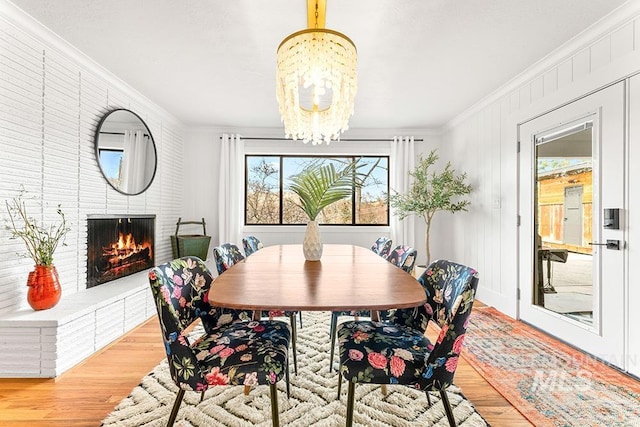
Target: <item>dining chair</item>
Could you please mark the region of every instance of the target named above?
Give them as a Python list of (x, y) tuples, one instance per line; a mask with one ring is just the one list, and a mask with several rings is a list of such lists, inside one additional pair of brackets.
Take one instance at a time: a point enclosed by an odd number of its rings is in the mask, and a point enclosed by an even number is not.
[(392, 240), (386, 237), (379, 237), (374, 243), (371, 248), (372, 251), (377, 254), (384, 258), (388, 257), (391, 251), (392, 244)]
[(410, 274), (412, 274), (414, 266), (416, 261), (417, 255), (417, 250), (409, 246), (405, 245), (398, 245), (391, 252), (387, 258), (388, 261)]
[(361, 317), (371, 317), (370, 310), (345, 310), (341, 311), (331, 311), (330, 330), (330, 338), (331, 346), (330, 353), (329, 372), (332, 372), (333, 367), (333, 363), (335, 351), (335, 347), (337, 331), (337, 324), (339, 317), (349, 316), (357, 320)]
[[(200, 258), (194, 257), (183, 257), (155, 267), (149, 273), (149, 280), (162, 332), (171, 378), (179, 388), (166, 426), (173, 426), (186, 391), (200, 391), (202, 400), (205, 390), (216, 385), (239, 385), (250, 386), (266, 384), (270, 385), (270, 395), (273, 426), (279, 426), (279, 415), (276, 383), (285, 376), (289, 395), (288, 351), (291, 334), (285, 322), (267, 320), (229, 323), (221, 326), (211, 326), (219, 323), (220, 312), (208, 303), (208, 294), (215, 291), (211, 285), (215, 279)], [(195, 339), (186, 330), (201, 318), (205, 333)]]
[(218, 274), (221, 274), (235, 264), (245, 258), (241, 252), (237, 245), (229, 243), (225, 243), (221, 245), (214, 247), (213, 250), (214, 259), (216, 264), (216, 267)]
[[(425, 290), (427, 301), (424, 305), (415, 308), (395, 310), (396, 323), (365, 321), (351, 321), (343, 323), (338, 330), (340, 361), (338, 396), (340, 395), (341, 380), (343, 376), (349, 383), (348, 388), (346, 426), (351, 426), (353, 422), (355, 383), (392, 384), (407, 385), (425, 391), (430, 405), (429, 391), (439, 391), (450, 426), (456, 425), (452, 410), (445, 389), (452, 384), (461, 352), (478, 282), (478, 273), (473, 269), (444, 259), (432, 262), (418, 280)], [(430, 319), (440, 327), (439, 336), (434, 344), (424, 335)]]
[(248, 236), (244, 238), (243, 237), (242, 242), (246, 258), (252, 254), (260, 249), (264, 247), (262, 242), (258, 238), (254, 236)]
[[(214, 259), (216, 263), (216, 267), (219, 275), (223, 273), (237, 263), (245, 258), (236, 245), (230, 243), (226, 243), (213, 248)], [(297, 335), (296, 326), (296, 321), (297, 311), (263, 311), (259, 314), (261, 318), (268, 318), (272, 321), (274, 317), (288, 317), (290, 321), (292, 336), (291, 343), (293, 352), (294, 366), (294, 371), (297, 375), (297, 364), (296, 339)], [(226, 309), (236, 318), (242, 318), (248, 316), (253, 317), (253, 313), (238, 310)]]
[[(409, 246), (399, 245), (391, 253), (392, 240), (385, 237), (379, 237), (372, 247), (371, 250), (386, 259), (393, 264), (410, 273), (413, 269), (417, 255), (417, 251)], [(333, 368), (333, 362), (335, 350), (336, 333), (338, 318), (342, 316), (353, 316), (357, 321), (359, 317), (370, 317), (370, 310), (361, 310), (359, 311), (335, 311), (331, 313), (330, 330), (330, 338), (331, 344), (329, 370), (331, 372)], [(389, 317), (388, 311), (380, 311), (381, 318)]]

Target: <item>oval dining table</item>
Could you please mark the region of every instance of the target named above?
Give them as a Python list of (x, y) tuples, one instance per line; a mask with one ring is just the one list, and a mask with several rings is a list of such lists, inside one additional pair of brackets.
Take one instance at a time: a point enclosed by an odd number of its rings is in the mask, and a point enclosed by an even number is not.
[(360, 246), (344, 244), (324, 244), (321, 261), (305, 261), (302, 245), (281, 245), (267, 246), (235, 264), (215, 279), (209, 294), (209, 301), (212, 305), (228, 308), (261, 311), (277, 310), (308, 311), (369, 310), (375, 318), (378, 310), (415, 307), (427, 302), (425, 292), (415, 278), (368, 249)]
[[(372, 320), (379, 320), (378, 310), (416, 307), (426, 302), (426, 295), (423, 288), (414, 277), (367, 248), (345, 244), (324, 244), (321, 261), (305, 261), (302, 245), (277, 245), (265, 247), (236, 263), (215, 279), (209, 293), (209, 303), (215, 306), (235, 309), (254, 310), (255, 319), (260, 319), (261, 312), (274, 310), (303, 311), (370, 310)], [(249, 392), (249, 387), (245, 385), (245, 395)], [(272, 411), (272, 416), (278, 418), (278, 413)], [(386, 395), (386, 386), (381, 389)]]

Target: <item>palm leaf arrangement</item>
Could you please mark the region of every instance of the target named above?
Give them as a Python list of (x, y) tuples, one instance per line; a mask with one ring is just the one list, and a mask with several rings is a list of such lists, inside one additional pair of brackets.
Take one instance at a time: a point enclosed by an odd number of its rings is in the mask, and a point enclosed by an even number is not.
[(291, 177), (291, 183), (288, 188), (299, 197), (300, 201), (297, 205), (304, 211), (311, 221), (315, 221), (324, 208), (336, 202), (350, 197), (353, 193), (354, 186), (358, 187), (357, 171), (360, 166), (355, 161), (348, 164), (340, 170), (336, 170), (335, 164), (325, 164), (315, 163), (310, 165), (298, 174)]

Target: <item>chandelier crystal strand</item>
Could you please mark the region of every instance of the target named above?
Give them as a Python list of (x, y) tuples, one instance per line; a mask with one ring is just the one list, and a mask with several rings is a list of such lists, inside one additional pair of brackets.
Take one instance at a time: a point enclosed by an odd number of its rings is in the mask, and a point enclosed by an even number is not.
[[(305, 143), (310, 142), (314, 145), (324, 142), (328, 144), (333, 140), (339, 140), (340, 134), (348, 129), (348, 121), (354, 110), (354, 103), (357, 90), (357, 52), (354, 44), (348, 37), (336, 31), (320, 28), (310, 28), (292, 34), (283, 40), (277, 51), (277, 97), (280, 113), (285, 129), (285, 138), (302, 139)], [(310, 89), (310, 105), (302, 105), (300, 91)]]

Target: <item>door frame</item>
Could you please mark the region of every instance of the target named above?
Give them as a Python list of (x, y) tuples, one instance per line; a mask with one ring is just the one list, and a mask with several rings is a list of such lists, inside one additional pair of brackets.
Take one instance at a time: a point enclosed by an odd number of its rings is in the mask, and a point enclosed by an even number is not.
[[(518, 232), (518, 308), (519, 318), (597, 357), (625, 369), (624, 351), (625, 321), (626, 313), (620, 309), (625, 293), (625, 230), (603, 230), (601, 226), (602, 208), (625, 208), (625, 170), (619, 166), (625, 162), (624, 103), (625, 84), (621, 82), (542, 114), (520, 122), (517, 129), (521, 148), (518, 157), (518, 214), (521, 220)], [(588, 325), (533, 304), (533, 289), (535, 256), (534, 249), (535, 224), (533, 215), (534, 203), (533, 186), (535, 175), (533, 164), (535, 157), (535, 136), (547, 135), (593, 120), (593, 195), (600, 195), (599, 205), (593, 207), (593, 242), (601, 242), (608, 238), (614, 238), (622, 242), (622, 250), (614, 252), (599, 248), (594, 250), (594, 300), (593, 325)], [(619, 186), (615, 188), (608, 186), (606, 192), (601, 191), (604, 185), (601, 172), (607, 164), (606, 183), (619, 182)], [(601, 293), (603, 276), (600, 265), (605, 266), (607, 283), (615, 286), (607, 286), (607, 295)], [(605, 137), (607, 141), (607, 150), (602, 150)], [(615, 158), (619, 167), (612, 168)], [(605, 126), (603, 137), (603, 122)]]

